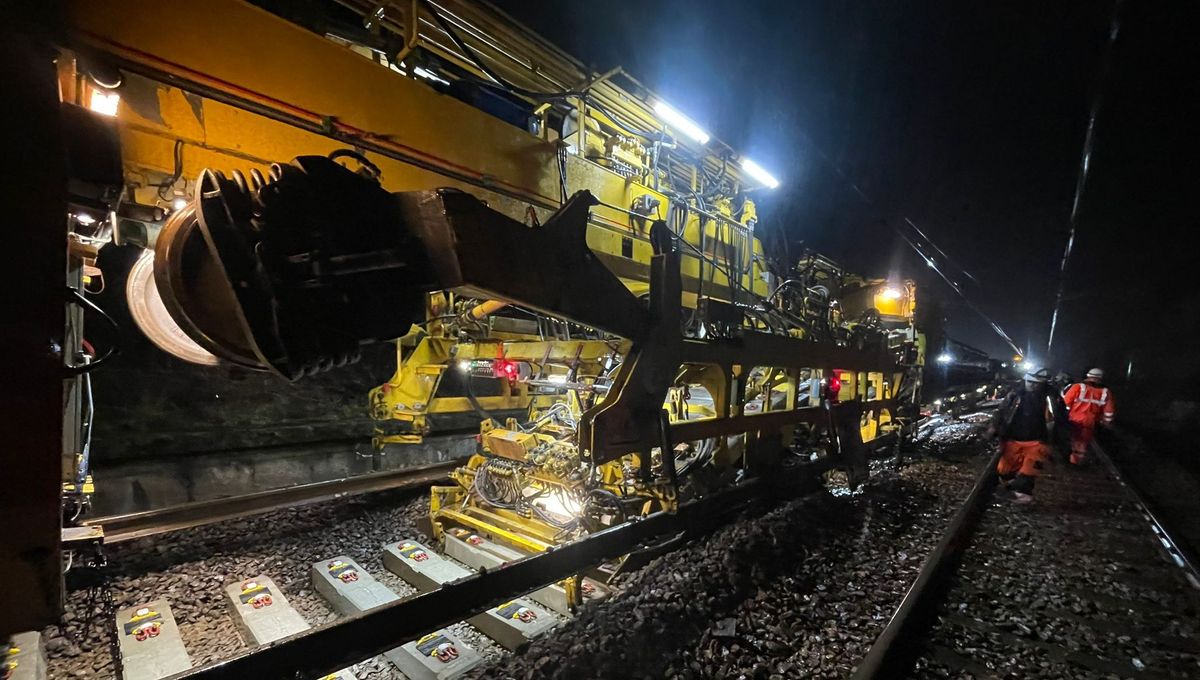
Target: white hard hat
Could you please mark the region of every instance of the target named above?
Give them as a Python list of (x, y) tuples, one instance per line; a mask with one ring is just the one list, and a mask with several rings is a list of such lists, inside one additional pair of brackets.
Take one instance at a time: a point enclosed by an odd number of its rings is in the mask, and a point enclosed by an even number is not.
[(1087, 378), (1093, 378), (1101, 381), (1104, 377), (1104, 371), (1099, 368), (1093, 368), (1088, 371), (1086, 375)]

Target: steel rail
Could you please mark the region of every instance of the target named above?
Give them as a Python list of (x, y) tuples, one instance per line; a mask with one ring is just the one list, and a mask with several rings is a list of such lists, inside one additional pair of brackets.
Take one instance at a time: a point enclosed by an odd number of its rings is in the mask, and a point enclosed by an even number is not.
[(224, 498), (189, 503), (140, 512), (91, 518), (82, 522), (85, 526), (102, 528), (104, 543), (111, 544), (232, 519), (237, 519), (280, 509), (380, 491), (429, 486), (449, 479), (449, 472), (466, 462), (466, 457), (422, 466), (356, 476)]
[(1093, 450), (1113, 473), (1121, 487), (1129, 492), (1141, 507), (1159, 541), (1178, 566), (1187, 573), (1187, 578), (1192, 587), (1200, 589), (1200, 561), (1187, 544), (1178, 541), (1169, 526), (1160, 519), (1160, 513), (1155, 513), (1153, 506), (1135, 485), (1128, 483), (1115, 461), (1098, 442), (1092, 441)]
[(1002, 450), (998, 447), (979, 477), (967, 498), (952, 520), (940, 542), (925, 560), (918, 575), (891, 618), (851, 677), (855, 680), (869, 680), (907, 677), (922, 651), (921, 640), (936, 616), (938, 606), (949, 585), (950, 576), (956, 568), (987, 504), (991, 498), (999, 480), (995, 471)]
[[(872, 680), (908, 677), (917, 659), (923, 651), (922, 639), (936, 619), (938, 608), (950, 586), (951, 576), (955, 570), (997, 484), (996, 465), (1002, 453), (998, 449), (976, 482), (971, 492), (949, 525), (940, 543), (926, 559), (918, 575), (891, 619), (851, 677), (855, 680)], [(1140, 507), (1164, 548), (1187, 575), (1187, 579), (1193, 587), (1200, 588), (1200, 574), (1195, 557), (1171, 535), (1140, 491), (1125, 480), (1115, 462), (1097, 443), (1093, 442), (1094, 451), (1120, 484)]]
[(489, 571), (484, 571), (445, 585), (438, 589), (406, 598), (272, 643), (227, 659), (171, 676), (169, 680), (216, 680), (254, 678), (316, 678), (360, 662), (484, 610), (547, 585), (577, 575), (588, 568), (620, 556), (649, 541), (688, 530), (707, 530), (762, 496), (764, 482), (754, 479), (680, 506), (677, 512), (660, 512), (622, 524)]

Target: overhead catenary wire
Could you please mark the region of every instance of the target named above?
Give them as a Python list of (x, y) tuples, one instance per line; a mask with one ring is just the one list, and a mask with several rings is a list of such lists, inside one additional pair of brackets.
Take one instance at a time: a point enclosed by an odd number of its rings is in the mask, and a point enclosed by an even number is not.
[[(925, 233), (911, 218), (902, 215), (902, 221), (913, 229), (922, 241), (929, 244), (947, 263), (952, 265), (963, 275), (979, 285), (978, 279), (952, 258)], [(875, 206), (876, 202), (861, 189), (858, 184), (849, 178), (838, 165), (808, 138), (809, 142), (814, 147), (825, 162), (830, 165), (836, 174), (849, 184), (856, 194), (869, 206)], [(907, 241), (913, 248), (918, 247), (893, 224), (889, 222), (889, 227)], [(923, 259), (934, 259), (928, 256), (922, 251), (918, 251)], [(944, 271), (939, 273), (944, 277), (949, 277)]]
[[(917, 243), (889, 220), (888, 226), (900, 236), (917, 254), (967, 305), (974, 312), (987, 323), (992, 330), (997, 333), (1016, 354), (1021, 355), (1025, 354), (1003, 328), (968, 297), (956, 281), (947, 274), (932, 256), (926, 253)], [(875, 201), (854, 182), (807, 134), (800, 132), (822, 159), (841, 179), (845, 181), (868, 206), (876, 207)], [(950, 258), (929, 237), (924, 235), (910, 218), (904, 217), (904, 221), (922, 234), (925, 240), (949, 262)], [(976, 281), (975, 277), (965, 270), (959, 267), (963, 274)]]
[(919, 226), (908, 217), (904, 217), (903, 220), (907, 224), (923, 239), (933, 247), (935, 251), (941, 255), (948, 263), (952, 264), (968, 278), (976, 284), (980, 283), (978, 279), (941, 249), (936, 243), (921, 230)]
[(1090, 171), (1092, 154), (1095, 137), (1095, 125), (1099, 110), (1103, 102), (1114, 45), (1120, 30), (1120, 11), (1123, 0), (1114, 0), (1109, 29), (1108, 38), (1098, 74), (1095, 94), (1090, 108), (1077, 180), (1069, 220), (1069, 229), (1059, 270), (1059, 280), (1049, 329), (1046, 352), (1047, 362), (1051, 357), (1059, 313), (1064, 297), (1067, 271), (1076, 237), (1080, 207)]
[(967, 296), (958, 285), (945, 274), (934, 260), (922, 251), (920, 247), (899, 230), (897, 232), (919, 256), (923, 258), (928, 266), (944, 280), (950, 288), (956, 292), (968, 307), (984, 320), (1008, 345), (1018, 355), (1025, 354), (1014, 341), (1003, 329), (999, 324), (992, 319)]

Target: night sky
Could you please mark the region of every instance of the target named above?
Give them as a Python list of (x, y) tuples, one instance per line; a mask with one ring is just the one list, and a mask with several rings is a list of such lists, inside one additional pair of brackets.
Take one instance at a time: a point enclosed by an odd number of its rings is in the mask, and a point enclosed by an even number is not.
[[(1200, 193), (1195, 156), (1199, 59), (1196, 3), (1124, 2), (1109, 77), (1099, 78), (1113, 7), (1109, 2), (1053, 3), (876, 3), (672, 0), (599, 6), (580, 0), (506, 0), (499, 6), (601, 72), (618, 63), (723, 140), (775, 173), (784, 184), (763, 204), (764, 228), (782, 229), (793, 248), (802, 242), (864, 273), (882, 276), (897, 268), (944, 302), (951, 336), (1002, 357), (1011, 354), (1004, 343), (909, 251), (892, 229), (909, 217), (981, 282), (963, 289), (1042, 362), (1091, 100), (1099, 88), (1104, 96), (1055, 350), (1055, 365), (1077, 374), (1094, 362), (1122, 374), (1127, 362), (1158, 372), (1166, 362), (1185, 367), (1172, 375), (1195, 375), (1199, 362), (1183, 334), (1200, 332), (1200, 293), (1190, 235), (1199, 224), (1195, 199)], [(872, 199), (868, 204), (851, 188), (851, 179)]]

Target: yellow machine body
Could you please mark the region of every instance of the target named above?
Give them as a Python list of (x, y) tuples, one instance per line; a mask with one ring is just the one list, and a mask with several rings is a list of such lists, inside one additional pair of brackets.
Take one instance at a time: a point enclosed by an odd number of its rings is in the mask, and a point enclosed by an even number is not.
[[(240, 0), (179, 3), (121, 0), (69, 3), (69, 40), (58, 63), (63, 100), (87, 107), (112, 106), (121, 139), (127, 201), (168, 214), (195, 197), (195, 179), (204, 168), (266, 169), (276, 160), (352, 147), (380, 169), (382, 188), (395, 192), (450, 186), (471, 193), (499, 211), (534, 228), (561, 206), (565, 191), (587, 190), (598, 199), (587, 222), (586, 242), (592, 253), (637, 297), (652, 293), (652, 222), (666, 219), (678, 243), (679, 307), (688, 310), (769, 298), (784, 287), (768, 269), (762, 245), (754, 233), (758, 212), (728, 148), (690, 147), (698, 162), (658, 166), (648, 144), (619, 130), (606, 110), (651, 130), (667, 131), (646, 97), (638, 98), (580, 67), (504, 16), (463, 2), (449, 5), (495, 39), (489, 44), (536, 53), (544, 72), (564, 81), (576, 74), (609, 109), (577, 103), (574, 131), (560, 138), (539, 107), (530, 132), (431, 88), (403, 59), (420, 46), (465, 69), (475, 68), (454, 51), (421, 36), (413, 9), (397, 9), (409, 46), (391, 58), (341, 39), (320, 35)], [(478, 454), (454, 474), (455, 486), (435, 487), (430, 506), (436, 532), (459, 526), (527, 551), (541, 551), (593, 528), (572, 516), (583, 503), (635, 502), (639, 513), (675, 507), (678, 486), (664, 482), (664, 468), (689, 455), (731, 472), (751, 449), (767, 445), (766, 431), (820, 425), (827, 383), (838, 374), (844, 395), (862, 400), (861, 438), (869, 442), (896, 430), (895, 402), (908, 377), (883, 370), (835, 365), (841, 356), (880, 358), (884, 353), (824, 351), (810, 359), (789, 355), (781, 341), (810, 337), (798, 326), (782, 332), (768, 321), (751, 321), (751, 330), (777, 332), (754, 346), (772, 365), (745, 365), (731, 358), (737, 350), (686, 341), (661, 413), (671, 446), (648, 447), (587, 466), (590, 430), (574, 428), (584, 414), (621, 406), (633, 397), (625, 379), (656, 359), (652, 348), (633, 348), (629, 340), (567, 328), (557, 337), (514, 321), (505, 300), (469, 300), (441, 291), (428, 295), (427, 322), (397, 341), (397, 372), (368, 395), (378, 446), (419, 442), (437, 414), (516, 411), (523, 415), (502, 422), (483, 417)], [(852, 331), (859, 317), (894, 328), (912, 325), (915, 291), (908, 281), (897, 289), (880, 280), (858, 280), (833, 321)], [(685, 210), (663, 185), (671, 175), (698, 189), (701, 176), (719, 173), (727, 194)], [(500, 389), (483, 396), (438, 393), (450, 371), (488, 379)], [(151, 247), (161, 224), (125, 217), (118, 222), (117, 239)], [(529, 277), (538, 259), (555, 253), (495, 253), (495, 266)], [(121, 71), (120, 86), (98, 85), (87, 69), (96, 62)], [(370, 13), (376, 3), (344, 3)], [(623, 509), (601, 521), (623, 521)]]

